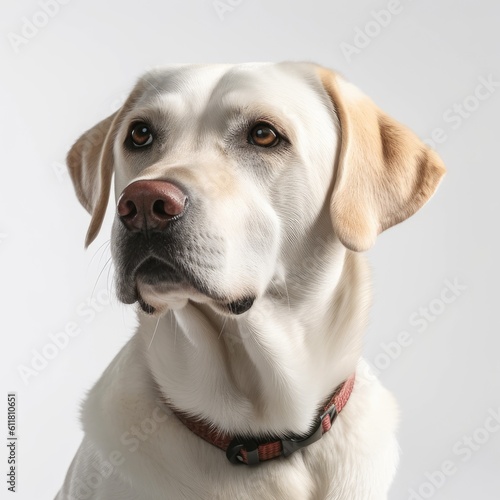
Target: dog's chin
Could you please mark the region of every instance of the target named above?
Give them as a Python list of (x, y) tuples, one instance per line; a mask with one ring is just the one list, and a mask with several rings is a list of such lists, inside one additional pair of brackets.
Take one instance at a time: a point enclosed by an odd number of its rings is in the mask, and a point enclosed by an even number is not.
[(195, 302), (204, 303), (211, 301), (207, 296), (201, 293), (191, 286), (186, 284), (168, 283), (162, 283), (155, 285), (148, 284), (138, 280), (136, 285), (137, 295), (137, 302), (141, 311), (149, 315), (160, 316), (169, 310), (182, 309), (191, 299)]
[(212, 291), (210, 287), (194, 277), (189, 278), (190, 273), (182, 273), (164, 262), (150, 257), (144, 261), (128, 279), (118, 279), (117, 286), (118, 299), (127, 304), (137, 303), (140, 311), (149, 315), (160, 316), (171, 310), (182, 309), (188, 302), (206, 304), (216, 312), (226, 316), (232, 316), (244, 314), (251, 308), (256, 298), (255, 294), (247, 294), (223, 293)]
[(176, 310), (181, 309), (186, 306), (189, 302), (201, 304), (206, 304), (216, 312), (225, 316), (235, 316), (243, 314), (251, 308), (256, 298), (256, 295), (247, 295), (237, 298), (221, 297), (199, 290), (194, 286), (185, 282), (176, 282), (168, 281), (151, 283), (148, 279), (145, 280), (138, 277), (136, 279), (133, 296), (123, 302), (130, 303), (137, 302), (140, 311), (148, 315), (155, 316), (162, 316), (169, 310)]
[(141, 311), (148, 315), (157, 316), (161, 316), (169, 310), (173, 310), (182, 309), (190, 301), (201, 304), (206, 304), (222, 315), (229, 316), (241, 315), (248, 311), (252, 306), (255, 300), (255, 296), (247, 296), (243, 298), (234, 300), (218, 300), (201, 293), (190, 285), (168, 284), (163, 284), (158, 286), (137, 282), (137, 302)]

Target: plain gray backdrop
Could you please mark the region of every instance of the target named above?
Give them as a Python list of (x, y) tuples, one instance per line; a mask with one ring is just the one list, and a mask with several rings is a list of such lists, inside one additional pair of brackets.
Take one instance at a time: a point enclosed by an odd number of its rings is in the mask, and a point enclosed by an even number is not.
[[(413, 218), (381, 235), (368, 257), (373, 269), (374, 302), (366, 340), (366, 358), (399, 401), (401, 462), (389, 499), (492, 500), (500, 498), (500, 464), (499, 267), (498, 263), (500, 67), (500, 4), (490, 1), (435, 1), (387, 0), (347, 2), (310, 0), (306, 2), (247, 0), (102, 1), (94, 0), (2, 2), (0, 21), (1, 80), (0, 87), (1, 130), (0, 238), (2, 377), (1, 429), (6, 429), (7, 391), (18, 392), (19, 473), (17, 498), (24, 499), (52, 499), (82, 438), (77, 412), (82, 398), (134, 330), (134, 311), (107, 298), (113, 276), (108, 274), (110, 217), (96, 242), (85, 253), (83, 243), (89, 217), (77, 201), (63, 163), (69, 146), (82, 132), (118, 108), (139, 74), (152, 67), (181, 62), (225, 62), (309, 60), (334, 68), (366, 92), (383, 109), (413, 129), (440, 153), (449, 171), (434, 198)], [(6, 469), (6, 447), (2, 441), (0, 458), (2, 478)], [(1, 498), (10, 498), (2, 479)]]

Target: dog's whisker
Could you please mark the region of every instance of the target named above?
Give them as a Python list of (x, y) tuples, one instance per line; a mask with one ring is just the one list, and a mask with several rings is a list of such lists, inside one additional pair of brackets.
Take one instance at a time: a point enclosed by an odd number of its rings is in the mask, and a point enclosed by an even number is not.
[(108, 240), (105, 244), (100, 247), (104, 249), (101, 251), (101, 255), (99, 258), (98, 266), (99, 268), (101, 264), (104, 257), (109, 251), (111, 240)]
[(154, 331), (149, 345), (147, 349), (148, 351), (151, 346), (155, 337), (157, 330), (159, 325), (160, 317), (158, 317)]
[[(100, 259), (102, 259), (102, 257), (107, 250), (107, 246), (109, 246), (111, 241), (112, 240), (108, 239), (101, 244), (94, 253), (89, 263), (89, 267), (93, 262), (99, 252), (101, 252)], [(100, 262), (99, 260), (99, 264), (100, 266)]]
[(177, 332), (177, 328), (178, 324), (176, 320), (174, 323), (174, 352), (175, 350), (176, 344)]
[(227, 321), (227, 317), (225, 317), (223, 322), (222, 325), (220, 332), (218, 336), (218, 338), (219, 340), (222, 335), (223, 331)]
[(112, 280), (110, 284), (110, 276), (111, 272), (114, 272), (114, 267), (112, 261), (111, 264), (108, 269), (107, 277), (106, 282), (107, 289), (110, 297), (112, 296), (113, 289), (113, 285), (114, 281)]
[[(170, 312), (170, 331), (173, 329), (175, 324), (175, 329), (177, 323), (175, 320), (173, 311), (171, 309)], [(176, 329), (174, 331), (174, 351), (175, 353), (176, 335)]]
[(273, 286), (278, 296), (281, 298), (283, 297), (283, 293), (282, 295), (281, 290), (276, 283), (275, 280), (271, 280), (270, 284)]
[(98, 266), (100, 266), (102, 257), (106, 251), (108, 249), (104, 247), (109, 244), (111, 240), (107, 240), (98, 247), (91, 258), (88, 264), (87, 269), (89, 269), (93, 262), (99, 252), (101, 253), (99, 261)]
[(285, 288), (289, 311), (291, 311), (290, 303), (290, 299), (287, 285), (285, 276), (284, 278), (283, 276), (283, 281)]
[(99, 273), (91, 293), (91, 301), (93, 298), (93, 296), (98, 283), (100, 278), (102, 274), (106, 268), (111, 262), (112, 257), (109, 257), (109, 258)]

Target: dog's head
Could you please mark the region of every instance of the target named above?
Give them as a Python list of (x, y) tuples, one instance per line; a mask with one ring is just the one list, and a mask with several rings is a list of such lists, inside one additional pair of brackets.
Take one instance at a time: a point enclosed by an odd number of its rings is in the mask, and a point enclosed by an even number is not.
[(151, 312), (182, 306), (188, 300), (206, 302), (223, 314), (240, 314), (249, 309), (256, 298), (264, 294), (278, 274), (290, 272), (289, 265), (301, 266), (296, 257), (307, 253), (307, 242), (322, 225), (318, 222), (327, 218), (331, 235), (352, 251), (368, 250), (380, 232), (410, 217), (432, 196), (446, 170), (438, 156), (405, 127), (388, 116), (355, 87), (325, 68), (303, 63), (179, 66), (148, 73), (141, 79), (120, 109), (81, 136), (68, 155), (68, 166), (80, 201), (93, 217), (87, 235), (87, 246), (94, 240), (102, 224), (114, 171), (117, 206), (112, 235), (112, 251), (116, 266), (118, 297), (127, 304), (138, 301), (144, 311)]

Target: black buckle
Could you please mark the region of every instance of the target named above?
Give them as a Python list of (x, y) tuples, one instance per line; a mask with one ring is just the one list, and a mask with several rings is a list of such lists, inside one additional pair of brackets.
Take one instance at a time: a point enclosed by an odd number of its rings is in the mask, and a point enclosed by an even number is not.
[[(259, 443), (255, 440), (250, 438), (234, 438), (229, 445), (226, 451), (226, 456), (229, 461), (234, 464), (240, 464), (255, 465), (260, 463), (258, 452)], [(335, 405), (333, 405), (320, 416), (318, 422), (312, 431), (306, 436), (295, 438), (282, 439), (282, 453), (284, 457), (287, 457), (296, 451), (308, 446), (322, 438), (323, 431), (322, 427), (324, 418), (329, 415), (332, 426), (338, 414)], [(247, 462), (244, 462), (240, 452), (244, 448), (247, 454)]]
[(258, 444), (255, 440), (251, 439), (239, 438), (234, 438), (229, 445), (226, 451), (226, 456), (229, 461), (234, 464), (244, 464), (243, 458), (240, 454), (240, 451), (244, 448), (247, 454), (247, 465), (255, 465), (259, 463), (258, 448)]
[(333, 406), (319, 416), (319, 421), (314, 429), (309, 434), (304, 437), (297, 438), (283, 439), (282, 441), (283, 453), (284, 457), (287, 457), (296, 451), (308, 446), (321, 439), (323, 433), (322, 426), (324, 418), (329, 415), (332, 426), (338, 414), (335, 405), (331, 405)]

